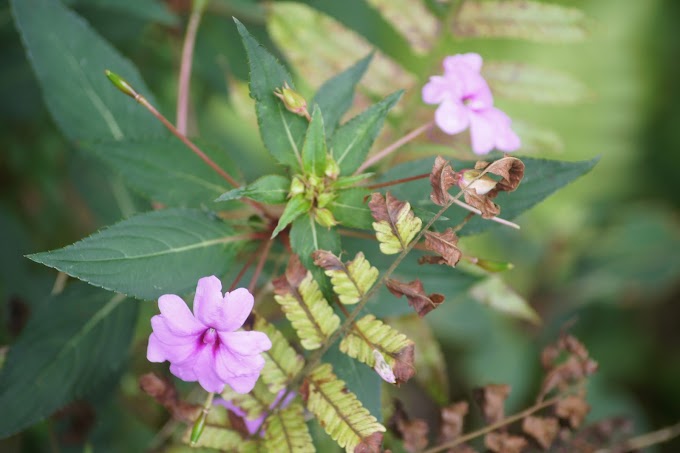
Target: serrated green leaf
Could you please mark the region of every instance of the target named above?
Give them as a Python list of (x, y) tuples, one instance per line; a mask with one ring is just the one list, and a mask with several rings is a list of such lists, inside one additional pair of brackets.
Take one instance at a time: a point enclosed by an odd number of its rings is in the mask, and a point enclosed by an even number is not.
[(115, 139), (147, 137), (153, 135), (167, 135), (160, 123), (141, 106), (119, 92), (104, 75), (104, 70), (108, 68), (121, 75), (153, 104), (153, 97), (134, 66), (98, 34), (80, 17), (65, 7), (61, 2), (50, 0), (12, 0), (11, 4), (15, 20), (43, 93), (49, 111), (62, 132), (70, 141), (90, 141), (100, 139)]
[(560, 104), (572, 104), (587, 100), (593, 96), (585, 85), (570, 75), (557, 70), (519, 63), (491, 61), (483, 63), (482, 74), (489, 84), (495, 95), (511, 99), (541, 103)]
[(332, 187), (335, 189), (345, 189), (350, 188), (356, 186), (358, 182), (369, 178), (375, 175), (372, 173), (363, 173), (358, 175), (346, 176), (342, 176), (332, 183)]
[(541, 323), (540, 317), (524, 298), (519, 295), (503, 281), (502, 277), (496, 276), (492, 276), (471, 288), (470, 294), (475, 300), (488, 306), (497, 311), (537, 324)]
[(332, 308), (324, 297), (317, 283), (310, 272), (305, 269), (299, 261), (292, 261), (285, 275), (273, 281), (276, 293), (275, 299), (281, 306), (287, 318), (291, 323), (301, 341), (301, 345), (308, 350), (318, 349), (340, 325), (340, 318), (334, 313)]
[(352, 104), (355, 88), (358, 83), (366, 71), (373, 57), (373, 52), (366, 57), (360, 60), (352, 66), (328, 80), (319, 88), (312, 102), (312, 105), (317, 104), (323, 113), (324, 123), (327, 135), (331, 136), (342, 117)]
[(0, 405), (5, 416), (0, 417), (0, 438), (5, 438), (43, 419), (75, 399), (84, 397), (93, 388), (112, 376), (127, 356), (134, 329), (137, 307), (123, 296), (110, 293), (78, 283), (68, 286), (62, 294), (41, 305), (31, 318), (18, 339), (11, 347), (0, 376)]
[[(235, 429), (223, 427), (218, 425), (206, 424), (200, 437), (194, 447), (203, 447), (215, 449), (222, 451), (244, 452), (251, 451), (257, 451), (257, 447), (258, 441), (253, 439), (244, 439), (241, 433)], [(191, 427), (185, 433), (182, 439), (185, 444), (190, 444), (190, 439)]]
[(264, 446), (267, 451), (285, 452), (294, 453), (312, 453), (316, 451), (310, 434), (306, 424), (303, 412), (303, 407), (298, 403), (291, 403), (287, 408), (274, 412), (266, 419), (264, 432), (265, 434)]
[(323, 268), (325, 273), (331, 280), (333, 286), (333, 290), (343, 304), (356, 304), (368, 291), (373, 286), (380, 272), (366, 260), (363, 253), (359, 252), (351, 262), (344, 263), (332, 253), (324, 250), (318, 250), (314, 252), (314, 260), (315, 264)]
[(270, 339), (272, 343), (272, 348), (264, 353), (265, 365), (261, 372), (261, 379), (269, 388), (272, 393), (276, 393), (285, 387), (294, 378), (304, 365), (304, 359), (290, 345), (281, 332), (263, 318), (259, 316), (256, 319), (253, 330), (264, 332)]
[(247, 53), (250, 70), (250, 94), (255, 99), (259, 128), (264, 144), (275, 159), (292, 168), (301, 168), (301, 145), (303, 136), (307, 126), (307, 121), (302, 117), (287, 111), (282, 103), (274, 94), (274, 90), (283, 87), (285, 83), (294, 88), (290, 75), (281, 63), (254, 39), (240, 21), (234, 19)]
[[(197, 206), (212, 201), (215, 197), (229, 189), (230, 185), (186, 146), (174, 137), (162, 137), (114, 141), (83, 143), (83, 147), (92, 151), (107, 164), (121, 175), (129, 186), (150, 199), (172, 206), (183, 205)], [(236, 168), (226, 153), (209, 146), (201, 145), (203, 151), (221, 167), (229, 172)]]
[(285, 203), (289, 192), (291, 182), (289, 178), (279, 175), (266, 175), (259, 178), (252, 183), (244, 187), (234, 189), (219, 196), (215, 201), (225, 201), (238, 199), (245, 197), (268, 204), (280, 204)]
[(389, 110), (393, 107), (403, 94), (403, 89), (392, 94), (342, 125), (336, 130), (331, 139), (330, 146), (332, 155), (339, 166), (341, 175), (349, 175), (361, 165), (382, 127)]
[(398, 382), (403, 383), (410, 379), (415, 373), (415, 368), (413, 364), (414, 357), (413, 353), (414, 345), (412, 341), (403, 334), (372, 315), (367, 315), (356, 321), (356, 328), (359, 332), (354, 329), (341, 341), (339, 347), (342, 352), (373, 368), (376, 364), (374, 350), (378, 350), (392, 370)]
[(366, 203), (366, 199), (370, 193), (368, 190), (361, 188), (354, 188), (340, 191), (329, 207), (335, 218), (340, 224), (346, 227), (350, 227), (362, 229), (370, 229), (372, 224), (372, 219), (370, 211)]
[(201, 211), (189, 209), (170, 209), (141, 214), (115, 224), (76, 243), (59, 250), (29, 255), (31, 260), (50, 266), (93, 285), (146, 300), (153, 300), (164, 294), (184, 294), (193, 291), (199, 278), (209, 275), (220, 275), (226, 272), (239, 246), (245, 239), (234, 234), (234, 230), (226, 223)]
[(67, 0), (63, 2), (69, 5), (93, 7), (111, 11), (119, 11), (141, 19), (157, 22), (164, 25), (172, 26), (177, 25), (177, 17), (172, 13), (164, 3), (158, 0)]
[[(276, 237), (280, 231), (281, 231), (299, 217), (308, 212), (311, 208), (311, 202), (302, 195), (301, 194), (293, 197), (289, 200), (281, 216), (277, 225), (272, 234), (272, 238)], [(308, 218), (310, 216), (305, 215), (304, 218)]]
[(541, 42), (578, 42), (584, 40), (587, 36), (587, 18), (581, 10), (574, 8), (534, 1), (522, 0), (503, 1), (464, 2), (452, 23), (453, 33), (459, 37), (512, 38)]
[(315, 105), (312, 116), (305, 138), (302, 149), (302, 157), (303, 169), (306, 174), (310, 175), (312, 174), (321, 177), (324, 175), (327, 152), (324, 128), (324, 120), (319, 108)]
[(370, 445), (380, 445), (383, 436), (379, 433), (385, 432), (385, 428), (365, 409), (355, 395), (347, 389), (344, 381), (337, 379), (330, 364), (323, 364), (318, 367), (308, 376), (307, 383), (308, 392), (306, 401), (307, 409), (315, 415), (328, 434), (343, 448), (348, 452), (354, 452), (357, 446)]
[(400, 252), (405, 249), (418, 233), (422, 226), (422, 220), (414, 215), (409, 203), (400, 201), (387, 192), (384, 198), (380, 193), (373, 193), (369, 205), (372, 215), (376, 221), (372, 223), (373, 228), (376, 232), (376, 237), (380, 244), (380, 249), (383, 254), (395, 254)]

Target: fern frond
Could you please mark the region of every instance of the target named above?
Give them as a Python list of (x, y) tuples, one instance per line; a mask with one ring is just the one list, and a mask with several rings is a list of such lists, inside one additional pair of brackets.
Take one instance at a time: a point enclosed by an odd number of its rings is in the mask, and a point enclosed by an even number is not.
[(293, 284), (284, 276), (274, 281), (276, 293), (275, 299), (281, 306), (286, 316), (293, 326), (303, 347), (309, 350), (318, 349), (340, 325), (340, 319), (323, 296), (317, 283), (309, 271), (297, 286)]
[(348, 390), (344, 381), (338, 379), (333, 372), (330, 364), (322, 364), (313, 371), (308, 377), (303, 388), (302, 393), (307, 405), (307, 409), (314, 414), (325, 431), (342, 447), (348, 452), (354, 452), (358, 446), (363, 451), (379, 451), (379, 447), (382, 441), (382, 432), (386, 431), (385, 427), (378, 422), (361, 403), (353, 393)]
[(415, 237), (422, 227), (422, 220), (414, 215), (409, 203), (400, 201), (387, 192), (384, 198), (380, 193), (373, 193), (369, 205), (372, 215), (376, 221), (372, 224), (375, 231), (377, 240), (380, 242), (380, 249), (383, 254), (395, 254), (401, 252)]
[[(246, 440), (241, 433), (231, 426), (227, 412), (223, 407), (213, 406), (209, 413), (202, 433), (194, 447), (203, 447), (217, 449), (224, 451), (231, 451), (243, 453), (259, 451), (260, 440)], [(192, 426), (188, 426), (182, 437), (182, 442), (190, 445)]]
[(221, 395), (225, 401), (229, 401), (243, 410), (246, 414), (246, 418), (251, 419), (255, 419), (260, 416), (263, 412), (267, 410), (274, 401), (277, 395), (269, 391), (266, 385), (262, 380), (258, 380), (255, 386), (251, 392), (244, 394), (237, 393), (227, 386)]
[(302, 405), (298, 403), (293, 403), (285, 409), (276, 411), (269, 415), (265, 423), (265, 435), (264, 446), (267, 451), (286, 453), (314, 453), (315, 449), (312, 439), (305, 422)]
[(371, 315), (367, 315), (356, 322), (355, 327), (359, 330), (360, 334), (354, 329), (342, 340), (339, 347), (342, 352), (372, 367), (377, 366), (373, 351), (376, 350), (381, 353), (387, 363), (391, 367), (398, 382), (405, 382), (415, 374), (415, 369), (413, 365), (414, 355), (414, 343), (405, 335)]
[(354, 259), (344, 264), (340, 259), (330, 252), (323, 250), (317, 250), (313, 254), (315, 264), (323, 268), (327, 276), (330, 277), (334, 292), (337, 294), (341, 303), (348, 305), (357, 303), (368, 291), (378, 278), (379, 271), (368, 262), (362, 252), (358, 252)]
[(304, 365), (304, 360), (290, 345), (286, 339), (279, 330), (269, 323), (263, 317), (258, 316), (255, 321), (253, 330), (264, 332), (270, 339), (272, 343), (272, 348), (268, 351), (264, 352), (265, 365), (261, 372), (261, 380), (266, 384), (272, 393), (276, 393), (286, 386), (301, 369)]

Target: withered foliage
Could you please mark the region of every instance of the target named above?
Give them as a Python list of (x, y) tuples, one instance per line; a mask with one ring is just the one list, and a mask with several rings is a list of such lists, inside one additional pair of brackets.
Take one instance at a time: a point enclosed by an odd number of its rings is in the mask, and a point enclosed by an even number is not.
[[(441, 416), (442, 422), (439, 437), (439, 442), (444, 443), (453, 441), (462, 435), (464, 426), (464, 418), (467, 414), (469, 409), (469, 404), (464, 401), (454, 403), (441, 409)], [(447, 450), (447, 453), (473, 453), (477, 452), (467, 444), (463, 443)]]
[(306, 276), (307, 270), (301, 262), (297, 255), (293, 254), (290, 259), (286, 268), (284, 275), (277, 278), (272, 281), (275, 293), (279, 295), (284, 295), (290, 293), (294, 293)]
[(523, 437), (509, 434), (505, 432), (494, 431), (486, 435), (484, 441), (484, 445), (491, 451), (495, 453), (521, 453), (528, 445), (527, 440)]
[(354, 452), (357, 453), (380, 453), (383, 440), (383, 434), (379, 432), (375, 432), (367, 437), (360, 443), (355, 447)]
[(448, 228), (445, 232), (441, 233), (429, 231), (425, 232), (425, 247), (430, 250), (438, 254), (440, 256), (424, 256), (419, 259), (419, 264), (446, 264), (454, 268), (462, 257), (462, 252), (458, 249), (457, 244), (459, 239), (452, 228)]
[(490, 424), (496, 423), (504, 418), (504, 404), (510, 392), (510, 386), (506, 384), (492, 384), (484, 387), (475, 389), (473, 392), (473, 397), (482, 410), (486, 422)]
[(544, 368), (548, 373), (543, 381), (539, 398), (540, 399), (544, 398), (547, 394), (554, 390), (562, 391), (589, 376), (596, 371), (598, 366), (596, 362), (590, 358), (588, 352), (582, 343), (572, 336), (567, 334), (562, 334), (560, 338), (554, 345), (550, 345), (545, 348), (542, 354), (542, 364)]
[(435, 293), (428, 295), (425, 292), (422, 283), (419, 279), (406, 283), (393, 279), (386, 279), (385, 284), (389, 291), (397, 297), (406, 296), (409, 304), (417, 313), (421, 318), (444, 302), (445, 297), (441, 294)]
[(458, 184), (459, 176), (452, 168), (448, 161), (441, 156), (437, 156), (430, 176), (430, 182), (432, 187), (432, 191), (430, 197), (433, 202), (441, 207), (445, 205), (451, 200), (451, 195), (447, 192), (450, 188)]
[(416, 374), (416, 369), (414, 365), (415, 355), (415, 344), (410, 344), (393, 355), (395, 362), (393, 366), (393, 372), (396, 379), (396, 384), (399, 385), (408, 381)]
[(185, 401), (179, 400), (178, 394), (173, 382), (166, 377), (161, 377), (153, 373), (149, 373), (142, 375), (139, 379), (140, 389), (149, 395), (166, 408), (175, 419), (188, 423), (192, 423), (196, 418), (201, 410), (201, 406), (196, 404), (192, 404)]
[(424, 449), (428, 444), (428, 436), (429, 428), (425, 420), (415, 418), (410, 419), (404, 408), (402, 403), (396, 399), (394, 413), (388, 422), (388, 427), (397, 434), (397, 436), (403, 440), (403, 447), (408, 452), (416, 452)]
[(522, 423), (522, 430), (531, 437), (544, 449), (548, 449), (552, 444), (559, 431), (559, 421), (554, 417), (527, 416)]

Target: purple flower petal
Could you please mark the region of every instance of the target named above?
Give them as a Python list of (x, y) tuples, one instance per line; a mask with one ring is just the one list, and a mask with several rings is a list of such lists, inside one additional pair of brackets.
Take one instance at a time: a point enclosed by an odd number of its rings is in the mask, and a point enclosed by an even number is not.
[(482, 57), (478, 54), (474, 53), (468, 53), (464, 54), (459, 54), (452, 56), (445, 57), (443, 61), (443, 66), (445, 73), (447, 73), (463, 66), (472, 71), (479, 73), (482, 67), (483, 61)]
[(494, 148), (495, 142), (496, 127), (493, 116), (488, 114), (488, 111), (481, 111), (479, 112), (470, 112), (470, 131), (472, 148), (474, 153), (480, 155), (487, 154)]
[(429, 82), (422, 87), (422, 98), (425, 103), (432, 104), (439, 104), (448, 98), (452, 99), (458, 97), (457, 89), (451, 87), (450, 83), (446, 78), (439, 76), (431, 76)]
[(467, 128), (469, 124), (468, 109), (461, 103), (453, 101), (445, 101), (440, 104), (435, 113), (435, 122), (440, 129), (446, 133), (452, 135), (461, 132)]
[(171, 364), (169, 368), (171, 373), (180, 379), (186, 382), (194, 382), (199, 379), (194, 370), (196, 359), (195, 357), (191, 360), (181, 363), (175, 363)]
[(159, 308), (162, 316), (166, 321), (168, 328), (178, 335), (188, 335), (197, 333), (201, 331), (205, 330), (205, 326), (200, 323), (194, 316), (182, 299), (176, 295), (172, 294), (168, 294), (160, 297), (158, 301)]
[(227, 346), (231, 352), (236, 353), (243, 356), (259, 354), (270, 349), (272, 344), (268, 336), (262, 332), (254, 331), (239, 331), (237, 332), (219, 333), (221, 342)]
[[(163, 356), (164, 358), (158, 361), (182, 362), (196, 352), (200, 334), (185, 336), (176, 336), (168, 329), (164, 320), (161, 316), (155, 316), (150, 320), (154, 331), (152, 335), (154, 336), (154, 356), (157, 357)], [(151, 348), (151, 341), (148, 346)]]
[(509, 116), (500, 110), (492, 107), (486, 115), (490, 118), (492, 118), (496, 126), (495, 143), (496, 148), (502, 151), (509, 152), (517, 150), (522, 145), (519, 137), (511, 128), (511, 120)]
[(225, 344), (221, 344), (218, 353), (216, 354), (215, 367), (217, 373), (225, 381), (234, 377), (249, 375), (255, 373), (259, 374), (265, 363), (264, 359), (260, 354), (246, 355), (242, 355), (232, 351), (231, 345)]
[(222, 285), (220, 280), (216, 276), (202, 277), (198, 282), (193, 305), (193, 311), (197, 319), (206, 326), (218, 329), (213, 323), (223, 319), (223, 304)]
[(214, 348), (210, 345), (206, 345), (199, 353), (193, 368), (193, 370), (198, 378), (198, 382), (206, 391), (220, 393), (224, 388), (225, 381), (218, 375), (215, 369), (216, 363)]
[(250, 392), (254, 387), (259, 377), (259, 372), (254, 374), (230, 378), (227, 382), (234, 391), (238, 393), (244, 394)]
[(220, 325), (215, 327), (219, 332), (232, 332), (240, 328), (246, 320), (251, 312), (254, 304), (254, 299), (251, 293), (245, 288), (237, 288), (237, 289), (225, 295), (222, 307), (224, 318), (220, 321)]
[(263, 413), (263, 415), (252, 420), (247, 418), (247, 413), (242, 409), (238, 406), (234, 404), (230, 401), (227, 401), (221, 398), (217, 398), (214, 400), (214, 404), (220, 405), (226, 408), (242, 418), (250, 435), (253, 435), (258, 431), (264, 420), (265, 416)]

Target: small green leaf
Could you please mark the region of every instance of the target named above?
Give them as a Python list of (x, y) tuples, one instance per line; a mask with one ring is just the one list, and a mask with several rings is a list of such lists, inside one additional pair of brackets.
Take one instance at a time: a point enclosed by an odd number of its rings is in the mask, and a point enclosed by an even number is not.
[(231, 190), (219, 196), (215, 201), (221, 201), (236, 200), (245, 197), (268, 204), (281, 204), (286, 202), (291, 183), (290, 179), (284, 176), (278, 175), (266, 175), (259, 178), (255, 181), (247, 186)]
[(121, 94), (105, 76), (104, 70), (108, 68), (121, 75), (153, 104), (153, 97), (134, 66), (112, 46), (100, 36), (80, 17), (68, 9), (60, 1), (46, 0), (12, 0), (11, 5), (16, 24), (41, 87), (44, 98), (52, 117), (67, 138), (73, 142), (110, 139), (136, 138), (167, 134), (160, 123), (141, 106)]
[(325, 172), (327, 151), (324, 129), (324, 121), (320, 109), (315, 105), (312, 115), (312, 118), (307, 131), (302, 149), (302, 159), (304, 172), (309, 175), (311, 174), (322, 177)]
[(268, 416), (265, 422), (264, 435), (265, 435), (264, 446), (266, 451), (274, 451), (284, 453), (313, 453), (316, 451), (310, 434), (306, 424), (302, 405), (298, 402), (294, 402), (286, 408), (274, 412)]
[(587, 18), (581, 10), (543, 2), (523, 0), (464, 2), (461, 6), (452, 25), (454, 35), (464, 37), (513, 38), (541, 42), (578, 42), (583, 40), (588, 36), (587, 27)]
[(329, 206), (329, 208), (339, 223), (344, 226), (362, 229), (370, 229), (372, 224), (372, 219), (370, 211), (367, 205), (366, 200), (370, 192), (362, 188), (353, 188), (340, 191), (337, 196)]
[(272, 234), (272, 238), (276, 237), (280, 231), (281, 231), (296, 219), (307, 212), (311, 209), (311, 202), (302, 195), (297, 195), (289, 200), (281, 216), (277, 225)]
[(264, 332), (270, 339), (272, 343), (272, 348), (263, 353), (265, 364), (261, 374), (261, 380), (267, 385), (272, 393), (276, 393), (285, 387), (304, 366), (304, 359), (290, 345), (286, 339), (279, 330), (269, 323), (263, 317), (259, 316), (256, 319), (253, 330)]
[[(184, 205), (197, 206), (208, 203), (231, 186), (202, 160), (181, 142), (172, 136), (167, 138), (151, 138), (87, 143), (83, 143), (83, 147), (91, 150), (102, 160), (121, 175), (129, 186), (152, 200), (173, 206)], [(201, 144), (203, 151), (224, 169), (230, 172), (236, 168), (225, 152)]]
[(383, 100), (369, 108), (338, 128), (333, 135), (330, 144), (332, 155), (339, 166), (341, 175), (349, 175), (361, 165), (382, 127), (389, 111), (403, 95), (403, 89), (388, 96)]
[(318, 250), (313, 253), (314, 263), (324, 269), (325, 273), (331, 280), (333, 286), (333, 290), (343, 304), (356, 304), (370, 289), (378, 278), (379, 271), (366, 260), (362, 252), (359, 252), (351, 262), (344, 263), (332, 253), (324, 250)]
[(303, 136), (307, 126), (307, 121), (303, 118), (286, 110), (283, 104), (274, 94), (274, 90), (283, 87), (285, 83), (294, 88), (291, 77), (282, 64), (253, 38), (241, 22), (234, 19), (247, 53), (250, 70), (250, 92), (255, 101), (259, 127), (263, 142), (274, 158), (280, 162), (292, 168), (300, 168), (301, 162), (301, 154), (300, 150)]
[(0, 407), (5, 415), (0, 418), (0, 438), (5, 438), (45, 418), (72, 401), (86, 396), (89, 391), (106, 380), (110, 380), (127, 356), (134, 329), (137, 307), (123, 296), (107, 292), (78, 283), (68, 286), (62, 294), (41, 305), (31, 318), (19, 338), (10, 348), (6, 362), (0, 374)]
[(534, 324), (541, 324), (540, 317), (524, 298), (519, 295), (513, 290), (498, 276), (492, 276), (471, 288), (470, 295), (477, 301), (487, 305), (496, 310), (518, 318), (526, 320)]
[(571, 104), (581, 102), (592, 98), (592, 94), (584, 84), (570, 75), (556, 70), (521, 63), (492, 61), (483, 63), (482, 74), (488, 82), (495, 95), (511, 99), (541, 103), (560, 104)]
[(317, 104), (320, 108), (323, 114), (327, 135), (331, 136), (342, 117), (352, 104), (355, 88), (358, 83), (366, 71), (373, 56), (373, 52), (366, 57), (360, 60), (354, 65), (325, 82), (318, 90), (312, 102), (312, 105)]
[(374, 173), (361, 173), (363, 174), (348, 176), (342, 176), (332, 183), (332, 187), (336, 189), (343, 189), (350, 188), (356, 186), (358, 182), (365, 180), (374, 176)]
[(146, 300), (154, 300), (164, 294), (183, 294), (193, 291), (199, 278), (208, 275), (220, 275), (227, 270), (243, 239), (226, 223), (201, 211), (188, 209), (169, 209), (141, 214), (120, 222), (74, 244), (58, 250), (29, 255), (31, 260), (50, 266), (93, 285)]

